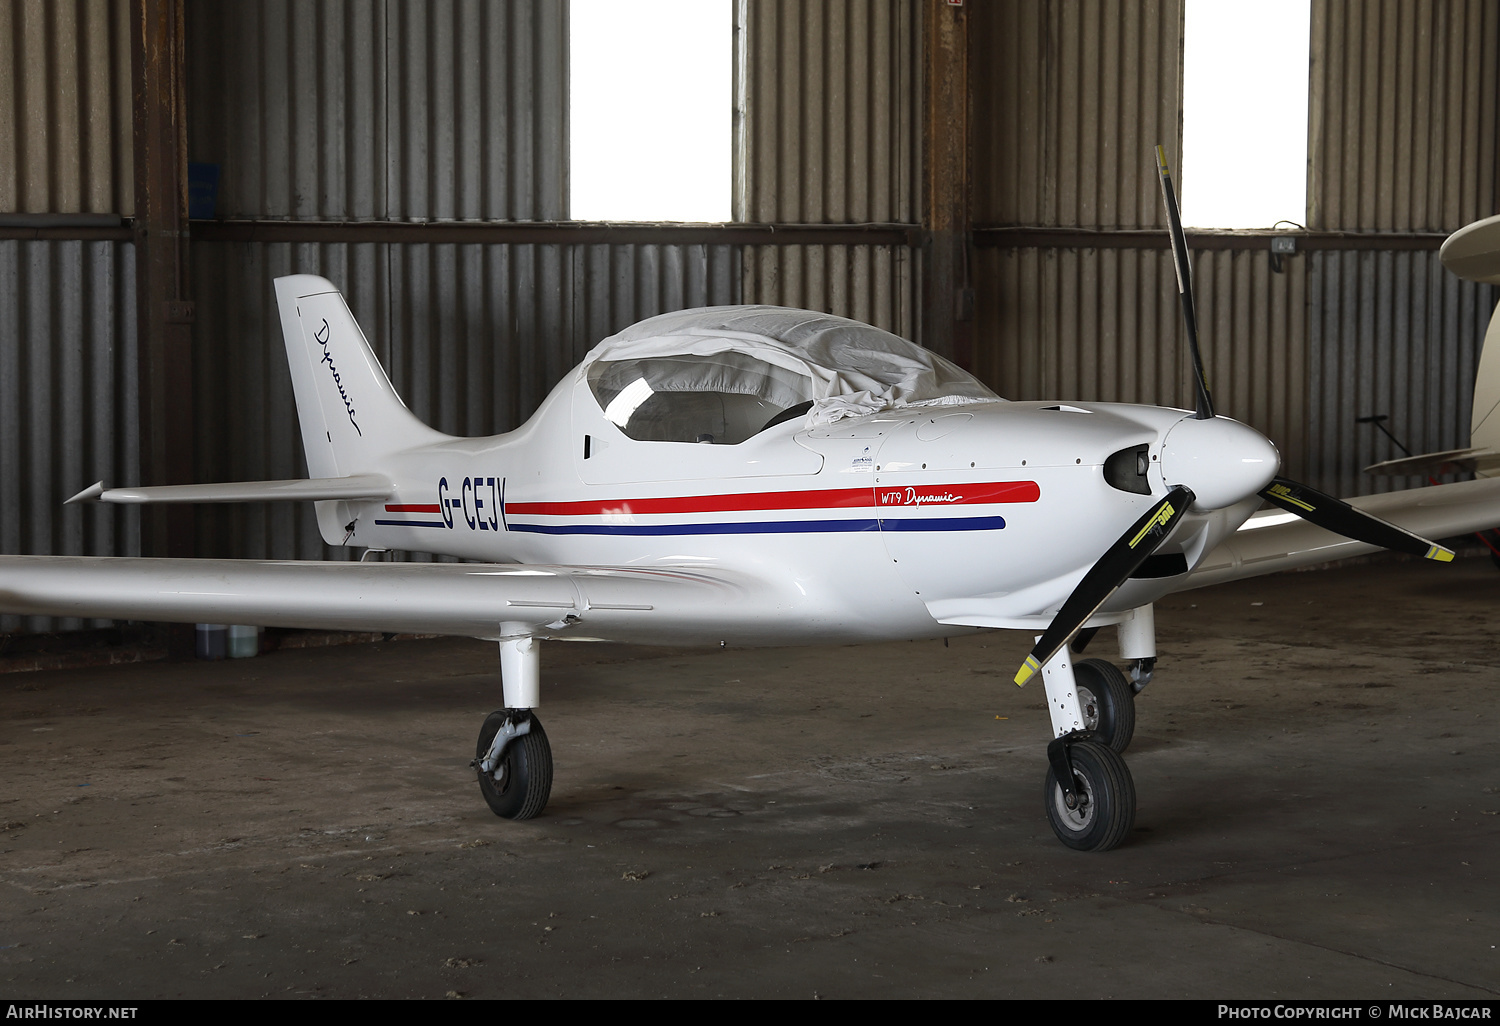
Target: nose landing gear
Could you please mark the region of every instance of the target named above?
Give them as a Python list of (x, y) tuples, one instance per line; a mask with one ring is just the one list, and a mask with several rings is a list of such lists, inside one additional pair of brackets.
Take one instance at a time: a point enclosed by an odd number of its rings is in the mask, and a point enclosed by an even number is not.
[(1081, 739), (1070, 742), (1059, 737), (1050, 744), (1064, 747), (1073, 779), (1071, 788), (1065, 790), (1060, 783), (1057, 769), (1049, 768), (1044, 787), (1044, 806), (1054, 832), (1064, 845), (1079, 851), (1107, 851), (1119, 845), (1133, 828), (1136, 797), (1132, 778), (1122, 758), (1108, 746), (1093, 740)]
[(1133, 829), (1136, 799), (1133, 779), (1119, 752), (1128, 745), (1134, 730), (1134, 694), (1123, 674), (1111, 663), (1092, 658), (1073, 665), (1068, 647), (1063, 645), (1041, 668), (1054, 734), (1047, 751), (1049, 766), (1043, 794), (1046, 815), (1058, 839), (1069, 848), (1082, 851), (1107, 851), (1121, 844)]

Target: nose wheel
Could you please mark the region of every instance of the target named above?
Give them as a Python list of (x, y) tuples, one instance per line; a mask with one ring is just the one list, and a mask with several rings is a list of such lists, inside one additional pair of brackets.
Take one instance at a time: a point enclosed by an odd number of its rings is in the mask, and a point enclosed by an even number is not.
[(1070, 764), (1073, 785), (1069, 794), (1060, 784), (1056, 758), (1049, 759), (1055, 764), (1049, 770), (1044, 787), (1044, 806), (1054, 832), (1064, 845), (1079, 851), (1108, 851), (1122, 843), (1133, 827), (1136, 801), (1133, 780), (1121, 756), (1107, 745), (1093, 740), (1068, 740), (1060, 738), (1051, 743), (1065, 749), (1064, 762)]
[[(477, 741), (475, 762), (480, 790), (487, 805), (499, 817), (520, 820), (534, 818), (542, 812), (549, 798), (553, 775), (552, 755), (546, 734), (534, 713), (522, 710), (497, 710), (486, 718)], [(503, 746), (497, 749), (497, 738)]]

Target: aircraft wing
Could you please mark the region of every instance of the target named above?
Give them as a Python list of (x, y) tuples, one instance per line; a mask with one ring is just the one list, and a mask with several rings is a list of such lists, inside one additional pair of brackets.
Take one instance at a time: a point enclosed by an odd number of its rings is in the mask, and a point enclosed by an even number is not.
[(509, 564), (280, 561), (49, 556), (0, 556), (0, 611), (21, 614), (156, 621), (203, 622), (336, 630), (430, 633), (494, 639), (525, 633), (562, 639), (684, 642), (716, 640), (726, 612), (767, 591), (762, 583), (732, 572), (691, 568), (576, 567)]
[(1397, 476), (1420, 474), (1443, 474), (1464, 471), (1481, 473), (1500, 469), (1500, 450), (1482, 446), (1417, 455), (1380, 462), (1364, 468), (1367, 473)]
[[(1379, 547), (1351, 540), (1317, 527), (1292, 514), (1273, 509), (1255, 514), (1232, 536), (1213, 550), (1174, 590), (1180, 591), (1379, 551)], [(1447, 538), (1500, 526), (1500, 479), (1491, 478), (1348, 499), (1352, 505), (1427, 539)]]

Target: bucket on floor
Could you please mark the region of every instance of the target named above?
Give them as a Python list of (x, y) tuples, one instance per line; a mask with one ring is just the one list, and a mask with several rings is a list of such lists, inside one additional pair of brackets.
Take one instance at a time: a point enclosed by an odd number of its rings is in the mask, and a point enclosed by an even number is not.
[(198, 659), (219, 660), (226, 658), (227, 626), (220, 624), (208, 624), (196, 623), (195, 648)]
[(261, 628), (256, 626), (236, 625), (229, 625), (227, 629), (227, 654), (229, 658), (246, 658), (253, 657), (259, 654)]

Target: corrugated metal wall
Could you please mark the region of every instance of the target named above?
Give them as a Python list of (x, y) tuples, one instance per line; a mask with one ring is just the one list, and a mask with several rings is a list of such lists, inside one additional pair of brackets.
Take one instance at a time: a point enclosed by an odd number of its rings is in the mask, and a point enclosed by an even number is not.
[[(1164, 220), (1152, 146), (1161, 141), (1174, 155), (1180, 148), (1178, 85), (1182, 8), (1180, 0), (1124, 5), (1096, 0), (975, 4), (970, 16), (970, 62), (973, 78), (973, 218), (978, 225), (1102, 229), (1163, 227)], [(1070, 248), (978, 249), (973, 266), (977, 313), (974, 371), (1002, 394), (1017, 400), (1054, 397), (1180, 405), (1191, 401), (1190, 373), (1179, 347), (1180, 320), (1170, 259), (1161, 249), (1076, 247)], [(1211, 283), (1199, 286), (1205, 301)]]
[(745, 176), (735, 210), (736, 220), (791, 223), (915, 222), (919, 215), (920, 108), (922, 55), (920, 7), (912, 0), (744, 0), (739, 15), (747, 49), (741, 86), (746, 118), (743, 134)]
[[(1289, 474), (1339, 494), (1360, 494), (1418, 483), (1364, 476), (1362, 466), (1393, 454), (1358, 416), (1388, 412), (1416, 452), (1465, 443), (1474, 364), (1495, 290), (1460, 282), (1440, 269), (1433, 240), (1393, 239), (1390, 249), (1313, 250), (1285, 260), (1282, 273), (1272, 273), (1263, 242), (1195, 254), (1197, 294), (1211, 384), (1221, 411), (1247, 421), (1278, 442)], [(975, 220), (983, 224), (1102, 230), (1157, 226), (1164, 222), (1149, 149), (1158, 136), (1176, 140), (1180, 2), (1131, 7), (1100, 2), (975, 4), (970, 25), (975, 79)], [(1309, 227), (1325, 231), (1448, 232), (1496, 211), (1497, 7), (1477, 0), (1313, 0)], [(1017, 398), (1075, 397), (1191, 405), (1170, 266), (1163, 250), (1079, 245), (1056, 248), (979, 249), (974, 270), (979, 320), (976, 370), (1003, 393)]]
[(493, 4), (482, 0), (282, 0), (229, 4), (208, 0), (190, 0), (186, 15), (191, 159), (221, 165), (218, 217), (330, 220), (550, 220), (565, 217), (567, 194), (567, 0)]
[(920, 319), (919, 303), (921, 251), (913, 247), (890, 245), (745, 246), (743, 257), (743, 292), (747, 301), (826, 311), (874, 324), (909, 339), (918, 339)]
[[(737, 135), (735, 217), (739, 220), (776, 223), (916, 223), (920, 218), (921, 157), (922, 21), (918, 0), (741, 0), (737, 18), (743, 56), (737, 69), (741, 124)], [(743, 256), (743, 301), (802, 306), (866, 320), (913, 339), (919, 334), (917, 254), (906, 246), (748, 246)]]
[(133, 208), (133, 175), (129, 19), (129, 0), (8, 0), (0, 9), (0, 77), (0, 212), (132, 214)]
[[(0, 240), (0, 410), (0, 547), (0, 552), (111, 555), (138, 555), (139, 517), (136, 508), (95, 505), (62, 506), (66, 498), (101, 477), (117, 483), (137, 480), (140, 472), (137, 425), (137, 374), (133, 245), (115, 242), (37, 242)], [(0, 616), (0, 630), (74, 628), (80, 621)]]
[(1309, 228), (1348, 231), (1450, 231), (1496, 211), (1497, 60), (1500, 7), (1488, 0), (1313, 0), (1309, 144)]
[[(1154, 144), (1166, 144), (1174, 166), (1180, 149), (1179, 77), (1182, 7), (1180, 0), (1133, 4), (1058, 2), (975, 4), (969, 25), (974, 78), (974, 219), (984, 225), (1105, 230), (1165, 227), (1165, 217), (1154, 162)], [(1192, 406), (1192, 383), (1170, 253), (1162, 249), (1072, 244), (1054, 248), (976, 249), (973, 268), (978, 316), (975, 371), (1002, 394), (1018, 399), (1063, 398)], [(1305, 467), (1305, 267), (1295, 258), (1274, 274), (1266, 252), (1246, 250), (1198, 251), (1194, 259), (1201, 341), (1218, 410), (1254, 425), (1277, 443), (1293, 476)]]
[(1387, 428), (1417, 454), (1468, 446), (1471, 405), (1477, 361), (1483, 337), (1500, 290), (1456, 279), (1442, 267), (1435, 250), (1399, 252), (1321, 252), (1309, 256), (1310, 460), (1312, 477), (1335, 494), (1358, 494), (1424, 485), (1425, 477), (1377, 478), (1362, 473), (1363, 466), (1402, 455), (1374, 426), (1356, 423), (1356, 417), (1388, 414)]
[[(101, 477), (122, 481), (138, 478), (134, 247), (124, 242), (2, 240), (0, 244), (0, 439), (0, 552), (118, 555), (139, 553), (137, 510), (61, 505), (68, 496)], [(0, 220), (7, 214), (130, 215), (133, 210), (133, 171), (129, 0), (15, 0), (0, 6), (0, 191)], [(80, 620), (0, 616), (0, 631), (70, 629), (83, 625)]]
[[(188, 6), (189, 146), (194, 159), (223, 165), (219, 216), (319, 220), (553, 220), (565, 217), (567, 195), (567, 6), (564, 0), (497, 4), (479, 0), (222, 4), (196, 0)], [(317, 273), (340, 285), (402, 397), (419, 416), (446, 432), (482, 435), (510, 429), (528, 417), (555, 383), (598, 339), (643, 317), (676, 308), (738, 301), (738, 257), (731, 247), (348, 243), (290, 244), (199, 242), (194, 245), (199, 480), (297, 477), (306, 474), (271, 284), (282, 273)], [(323, 547), (310, 508), (245, 506), (199, 512), (199, 552), (204, 555), (347, 558), (346, 552)]]
[(1174, 154), (1180, 149), (1179, 61), (1182, 11), (1181, 0), (1143, 0), (1127, 4), (1106, 0), (987, 0), (969, 8), (970, 65), (972, 78), (973, 217), (976, 224), (1123, 227), (1165, 226), (1151, 149), (1160, 142)]
[[(1447, 233), (1497, 211), (1497, 119), (1500, 115), (1500, 9), (1485, 0), (1380, 0), (1314, 0), (1309, 142), (1309, 228), (1343, 231)], [(1475, 365), (1497, 289), (1460, 281), (1442, 269), (1434, 249), (1419, 251), (1325, 251), (1309, 256), (1309, 457), (1315, 479), (1338, 494), (1357, 494), (1420, 485), (1422, 478), (1373, 478), (1360, 472), (1366, 464), (1400, 455), (1372, 426), (1356, 424), (1356, 417), (1387, 413), (1391, 430), (1417, 453), (1467, 445)]]

